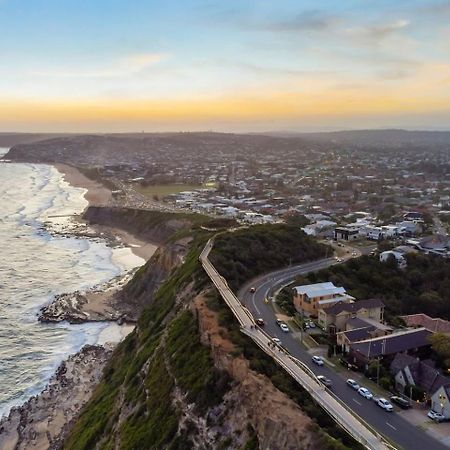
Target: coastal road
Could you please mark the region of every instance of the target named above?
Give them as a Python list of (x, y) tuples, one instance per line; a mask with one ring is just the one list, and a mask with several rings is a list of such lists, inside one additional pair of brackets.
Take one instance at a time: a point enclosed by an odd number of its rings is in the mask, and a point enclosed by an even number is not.
[[(317, 375), (323, 375), (332, 380), (333, 384), (333, 391), (340, 399), (380, 433), (386, 436), (402, 448), (406, 450), (420, 450), (424, 449), (443, 450), (449, 450), (446, 446), (406, 420), (395, 412), (389, 413), (384, 411), (373, 402), (362, 397), (357, 392), (346, 385), (345, 379), (330, 367), (326, 365), (319, 367), (311, 361), (311, 354), (302, 348), (291, 333), (284, 333), (275, 322), (276, 318), (272, 304), (264, 302), (265, 298), (270, 298), (277, 290), (291, 282), (296, 276), (325, 268), (337, 263), (334, 258), (328, 258), (275, 271), (257, 278), (246, 284), (237, 294), (243, 305), (248, 308), (255, 318), (262, 318), (266, 324), (264, 328), (268, 334), (281, 340), (284, 347), (289, 351), (291, 355), (303, 362)], [(256, 289), (254, 293), (250, 293), (250, 286)]]

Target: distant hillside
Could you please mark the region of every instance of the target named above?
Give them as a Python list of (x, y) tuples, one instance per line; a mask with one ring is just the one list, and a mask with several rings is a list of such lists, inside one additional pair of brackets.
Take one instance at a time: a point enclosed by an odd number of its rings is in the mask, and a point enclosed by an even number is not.
[(298, 135), (306, 139), (358, 145), (391, 145), (395, 146), (409, 144), (414, 146), (431, 145), (448, 145), (450, 148), (450, 131), (412, 131), (397, 129), (385, 129), (381, 130), (363, 130), (343, 131), (320, 133), (303, 133)]
[(0, 133), (0, 147), (10, 147), (21, 144), (25, 144), (47, 139), (59, 137), (64, 136), (63, 134), (33, 133)]

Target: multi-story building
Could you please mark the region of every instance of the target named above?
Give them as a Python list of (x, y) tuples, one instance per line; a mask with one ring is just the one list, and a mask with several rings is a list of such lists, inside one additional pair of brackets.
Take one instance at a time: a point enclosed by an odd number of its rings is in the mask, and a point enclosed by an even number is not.
[(294, 305), (297, 310), (309, 316), (317, 317), (320, 309), (325, 309), (339, 302), (349, 303), (354, 301), (354, 297), (348, 295), (343, 287), (337, 287), (331, 282), (326, 282), (320, 283), (298, 286), (293, 288), (294, 292)]

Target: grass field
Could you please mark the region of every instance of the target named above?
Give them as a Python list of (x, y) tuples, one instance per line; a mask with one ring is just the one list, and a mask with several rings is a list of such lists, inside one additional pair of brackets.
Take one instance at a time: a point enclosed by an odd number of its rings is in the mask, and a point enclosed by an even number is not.
[(166, 184), (164, 185), (150, 185), (145, 187), (141, 186), (135, 186), (136, 191), (146, 196), (150, 197), (157, 196), (161, 199), (169, 195), (185, 191), (190, 191), (196, 189), (204, 187), (200, 185), (180, 184)]

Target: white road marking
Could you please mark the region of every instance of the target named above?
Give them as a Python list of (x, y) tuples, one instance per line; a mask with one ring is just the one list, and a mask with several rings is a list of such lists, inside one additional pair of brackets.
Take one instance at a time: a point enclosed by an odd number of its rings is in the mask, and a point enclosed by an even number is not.
[(397, 430), (394, 426), (387, 422), (385, 423), (394, 430), (396, 431)]
[(256, 310), (259, 316), (261, 314), (259, 309), (258, 308), (255, 301), (255, 293), (253, 293), (252, 296), (252, 301), (253, 305)]
[(354, 399), (352, 399), (354, 402), (361, 406), (363, 405), (358, 401), (359, 400)]

